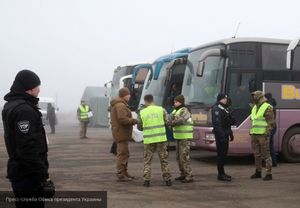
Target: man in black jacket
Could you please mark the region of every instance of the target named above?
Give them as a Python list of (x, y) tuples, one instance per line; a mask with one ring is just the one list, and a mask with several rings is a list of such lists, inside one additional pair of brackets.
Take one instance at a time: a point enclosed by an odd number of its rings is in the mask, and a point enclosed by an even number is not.
[(222, 93), (220, 93), (217, 97), (217, 101), (215, 105), (212, 107), (212, 114), (213, 132), (215, 136), (217, 151), (217, 158), (218, 176), (218, 180), (225, 181), (231, 181), (231, 176), (227, 175), (224, 170), (224, 167), (228, 151), (229, 143), (229, 137), (231, 142), (232, 140), (233, 142), (234, 137), (230, 126), (234, 124), (234, 120), (230, 113), (228, 109), (228, 99), (226, 94)]
[[(27, 70), (22, 70), (17, 74), (8, 94), (3, 99), (7, 101), (3, 108), (2, 115), (4, 130), (4, 135), (7, 152), (9, 157), (7, 165), (7, 176), (11, 183), (13, 191), (17, 199), (20, 198), (29, 198), (50, 197), (54, 195), (54, 186), (49, 177), (48, 170), (49, 166), (47, 156), (48, 149), (46, 136), (41, 117), (42, 117), (37, 106), (39, 99), (37, 98), (40, 91), (40, 79), (34, 72)], [(44, 202), (37, 200), (37, 202), (28, 202), (16, 201), (16, 207), (44, 207)]]

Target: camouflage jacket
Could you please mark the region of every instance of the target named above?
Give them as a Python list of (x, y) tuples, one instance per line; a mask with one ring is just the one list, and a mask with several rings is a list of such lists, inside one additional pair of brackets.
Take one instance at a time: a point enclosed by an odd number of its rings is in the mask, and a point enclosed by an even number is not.
[(183, 107), (179, 109), (178, 110), (182, 109), (181, 110), (179, 115), (175, 115), (175, 113), (172, 113), (170, 114), (168, 122), (167, 121), (168, 126), (175, 126), (184, 124), (190, 117), (191, 119), (191, 114), (188, 109), (189, 108)]

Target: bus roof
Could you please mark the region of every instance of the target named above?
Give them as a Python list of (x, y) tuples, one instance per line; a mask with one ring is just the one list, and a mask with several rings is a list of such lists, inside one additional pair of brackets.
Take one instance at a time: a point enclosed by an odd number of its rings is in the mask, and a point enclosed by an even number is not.
[(224, 39), (217, 41), (201, 45), (196, 47), (191, 50), (191, 52), (194, 51), (199, 50), (199, 49), (215, 45), (226, 45), (234, 43), (247, 42), (257, 42), (268, 43), (285, 44), (289, 44), (291, 40), (283, 39), (266, 38), (252, 37), (253, 38), (250, 37), (246, 38), (232, 38)]
[(186, 55), (190, 52), (192, 48), (185, 48), (174, 52), (170, 54), (164, 55), (156, 59), (153, 63), (154, 64), (156, 64), (158, 62), (169, 62), (175, 59)]
[(158, 77), (162, 68), (163, 64), (167, 62), (170, 62), (175, 59), (183, 57), (188, 55), (188, 54), (191, 50), (191, 48), (184, 48), (184, 49), (176, 51), (173, 53), (166, 55), (160, 57), (156, 59), (153, 63), (154, 64), (156, 64), (154, 71), (154, 79), (158, 79)]

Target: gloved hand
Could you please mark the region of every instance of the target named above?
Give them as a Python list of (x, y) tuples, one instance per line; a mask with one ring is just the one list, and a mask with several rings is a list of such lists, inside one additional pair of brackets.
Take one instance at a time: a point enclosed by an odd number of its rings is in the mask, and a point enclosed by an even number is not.
[(43, 181), (41, 185), (42, 189), (42, 197), (47, 198), (52, 198), (54, 196), (55, 192), (55, 188), (54, 184), (49, 177), (44, 183)]
[(234, 141), (234, 136), (232, 132), (229, 134), (230, 140), (230, 141)]

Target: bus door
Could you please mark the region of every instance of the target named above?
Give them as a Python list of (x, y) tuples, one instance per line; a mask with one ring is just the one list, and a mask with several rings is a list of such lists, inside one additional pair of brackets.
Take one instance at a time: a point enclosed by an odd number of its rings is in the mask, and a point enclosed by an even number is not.
[(231, 100), (231, 108), (233, 111), (233, 115), (236, 120), (236, 126), (238, 126), (250, 115), (251, 109), (251, 92), (262, 89), (261, 82), (261, 78), (260, 74), (256, 71), (244, 70), (235, 70), (233, 69), (229, 71), (227, 82), (227, 87), (226, 92)]
[(126, 75), (128, 76), (124, 76), (120, 78), (119, 89), (126, 87), (127, 87), (129, 90), (132, 83), (132, 75)]
[(173, 109), (174, 99), (176, 96), (181, 94), (185, 71), (187, 60), (186, 56), (185, 58), (180, 58), (175, 60), (171, 62), (170, 63), (167, 68), (167, 75), (164, 86), (165, 86), (164, 90), (163, 105), (169, 113), (171, 113)]
[(152, 74), (152, 65), (148, 64), (143, 64), (143, 65), (136, 67), (133, 72), (132, 78), (132, 82), (130, 88), (129, 88), (131, 92), (131, 100), (130, 98), (129, 104), (130, 106), (132, 111), (136, 111), (139, 107), (139, 104), (144, 86), (146, 78), (149, 72)]

